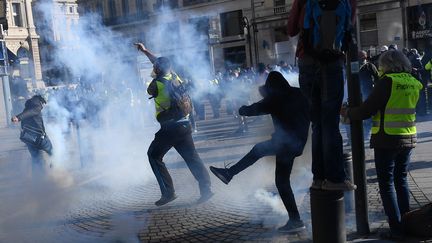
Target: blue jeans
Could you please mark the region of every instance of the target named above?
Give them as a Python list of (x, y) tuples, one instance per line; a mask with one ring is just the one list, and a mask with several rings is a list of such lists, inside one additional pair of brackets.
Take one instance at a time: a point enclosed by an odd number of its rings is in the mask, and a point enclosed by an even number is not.
[(343, 151), (342, 142), (342, 137), (339, 129), (340, 113), (344, 92), (343, 63), (338, 61), (324, 64), (317, 63), (309, 64), (299, 63), (299, 79), (300, 87), (303, 93), (309, 100), (311, 109), (312, 135), (312, 171), (314, 180), (321, 179), (319, 180), (327, 179), (333, 182), (343, 182), (346, 178), (342, 156)]
[(43, 139), (38, 147), (36, 147), (30, 144), (26, 144), (32, 159), (32, 172), (33, 176), (37, 176), (43, 173), (43, 169), (44, 167), (45, 161), (43, 157), (43, 152), (45, 151), (48, 155), (52, 156), (52, 150), (53, 148), (50, 139), (46, 135), (44, 139)]
[(382, 149), (374, 148), (375, 158), (375, 163), (380, 193), (385, 213), (387, 215), (391, 231), (399, 232), (402, 230), (401, 225), (401, 217), (409, 211), (409, 189), (407, 181), (407, 175), (411, 152), (412, 152), (412, 148), (391, 149)]

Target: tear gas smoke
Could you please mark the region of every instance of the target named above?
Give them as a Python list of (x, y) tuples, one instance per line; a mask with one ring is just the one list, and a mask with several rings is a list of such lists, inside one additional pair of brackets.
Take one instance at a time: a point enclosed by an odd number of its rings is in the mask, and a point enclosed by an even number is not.
[[(53, 67), (67, 70), (66, 83), (75, 83), (75, 86), (70, 86), (50, 91), (51, 95), (47, 106), (44, 110), (47, 132), (53, 143), (54, 155), (50, 160), (54, 167), (47, 179), (40, 182), (34, 182), (15, 196), (2, 202), (2, 210), (6, 216), (0, 222), (0, 229), (21, 229), (32, 224), (49, 222), (63, 213), (76, 210), (80, 207), (84, 208), (99, 203), (93, 199), (103, 191), (113, 195), (127, 188), (144, 185), (155, 180), (147, 159), (146, 151), (158, 127), (155, 121), (153, 102), (147, 100), (144, 83), (140, 83), (136, 66), (137, 55), (141, 55), (132, 44), (136, 39), (126, 37), (104, 26), (101, 17), (96, 14), (90, 13), (80, 16), (79, 21), (69, 29), (59, 24), (67, 22), (63, 20), (57, 22), (59, 36), (75, 36), (74, 45), (70, 46), (70, 40), (64, 39), (49, 43), (53, 48), (48, 57), (54, 60)], [(179, 25), (175, 15), (166, 10), (145, 33), (148, 37), (145, 44), (155, 53), (171, 57), (174, 62), (178, 73), (194, 82), (193, 97), (205, 97), (211, 90), (209, 80), (214, 78), (209, 62), (207, 41), (192, 21)], [(233, 194), (232, 198), (243, 197), (244, 188), (250, 188), (252, 192), (274, 182), (274, 162), (258, 165), (259, 170), (250, 172), (258, 178), (265, 178), (258, 187), (248, 178), (233, 187), (239, 190), (226, 190), (226, 194)], [(134, 236), (143, 225), (136, 222), (135, 217), (129, 215), (116, 217), (113, 223), (118, 226), (112, 233), (105, 236), (109, 241), (118, 237), (128, 240), (135, 240)], [(49, 23), (54, 7), (51, 1), (42, 1), (35, 6), (45, 19), (45, 23)], [(12, 243), (38, 237), (30, 233), (24, 236), (19, 230), (6, 233), (6, 240)], [(241, 85), (235, 85), (230, 88), (229, 98), (234, 98), (246, 88)], [(40, 36), (50, 36), (53, 30), (49, 27), (38, 29)], [(275, 202), (271, 195), (264, 193), (257, 193), (264, 202)], [(287, 74), (287, 81), (295, 80), (294, 75)], [(17, 182), (12, 188), (17, 188), (21, 185)], [(197, 22), (206, 20), (196, 18)], [(222, 157), (228, 156), (225, 152)]]

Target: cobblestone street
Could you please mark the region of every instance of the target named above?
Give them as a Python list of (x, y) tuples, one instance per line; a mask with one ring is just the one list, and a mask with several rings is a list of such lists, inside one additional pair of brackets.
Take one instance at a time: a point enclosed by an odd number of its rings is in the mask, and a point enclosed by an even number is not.
[[(277, 233), (276, 228), (286, 223), (288, 219), (274, 185), (274, 158), (270, 157), (259, 161), (253, 166), (234, 178), (228, 186), (224, 184), (211, 175), (215, 196), (205, 203), (196, 204), (199, 194), (198, 187), (182, 159), (175, 151), (170, 151), (165, 160), (173, 178), (178, 199), (162, 207), (157, 207), (153, 204), (160, 196), (159, 188), (151, 171), (147, 172), (148, 178), (127, 181), (133, 174), (118, 173), (127, 182), (116, 186), (108, 186), (105, 182), (111, 178), (110, 172), (101, 171), (95, 176), (86, 170), (74, 169), (60, 176), (73, 178), (74, 183), (56, 187), (50, 180), (34, 183), (24, 175), (29, 169), (29, 155), (17, 138), (18, 131), (13, 129), (5, 129), (0, 132), (0, 195), (7, 202), (0, 207), (1, 219), (0, 242), (159, 242), (163, 241), (176, 242), (241, 242), (245, 241), (268, 242), (311, 242), (310, 207), (308, 189), (311, 181), (309, 148), (297, 162), (293, 172), (293, 182), (302, 217), (308, 225), (305, 233), (291, 235)], [(266, 118), (255, 120), (251, 119), (250, 131), (244, 134), (234, 134), (238, 121), (225, 115), (223, 118), (198, 122), (198, 132), (193, 135), (198, 151), (207, 167), (211, 165), (221, 166), (229, 162), (235, 162), (245, 154), (254, 144), (267, 138), (271, 133), (270, 120)], [(419, 144), (413, 155), (410, 175), (411, 207), (416, 208), (432, 201), (432, 170), (430, 145), (432, 144), (432, 122), (425, 121), (418, 124)], [(371, 150), (367, 149), (367, 168), (369, 217), (372, 234), (368, 236), (358, 236), (355, 232), (355, 213), (346, 213), (347, 240), (359, 242), (363, 239), (375, 239), (378, 232), (387, 226), (379, 197)], [(431, 242), (424, 239), (413, 239), (412, 242)], [(150, 171), (146, 157), (142, 161)], [(141, 150), (146, 151), (147, 147), (142, 146)]]

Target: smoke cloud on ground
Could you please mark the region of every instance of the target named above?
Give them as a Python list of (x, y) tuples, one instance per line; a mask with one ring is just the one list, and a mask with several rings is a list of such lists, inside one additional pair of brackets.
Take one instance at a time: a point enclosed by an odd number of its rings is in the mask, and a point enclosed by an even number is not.
[[(123, 36), (104, 26), (101, 17), (96, 14), (90, 13), (80, 17), (79, 22), (68, 30), (64, 28), (58, 29), (60, 36), (76, 36), (78, 44), (71, 48), (67, 48), (69, 40), (65, 39), (50, 43), (54, 47), (49, 57), (54, 59), (54, 65), (69, 71), (69, 80), (62, 81), (75, 84), (49, 91), (50, 95), (47, 106), (44, 110), (47, 132), (54, 146), (54, 154), (49, 160), (52, 165), (47, 177), (43, 179), (23, 177), (26, 182), (14, 181), (11, 187), (14, 191), (9, 192), (12, 196), (2, 201), (0, 228), (7, 233), (7, 241), (12, 242), (26, 241), (35, 236), (23, 234), (16, 229), (28, 229), (38, 224), (51, 223), (62, 213), (76, 210), (80, 206), (84, 207), (96, 203), (95, 194), (108, 191), (114, 193), (135, 186), (144, 186), (155, 180), (147, 159), (146, 151), (158, 127), (154, 117), (154, 106), (152, 101), (148, 101), (145, 92), (145, 84), (139, 82), (135, 63), (138, 52), (133, 45), (134, 40)], [(194, 97), (203, 97), (211, 90), (209, 80), (214, 77), (208, 60), (207, 44), (193, 24), (182, 24), (177, 35), (167, 38), (166, 33), (171, 33), (177, 21), (170, 10), (165, 10), (152, 29), (148, 30), (149, 41), (145, 43), (153, 52), (172, 57), (175, 63), (183, 64), (187, 70), (178, 70), (195, 81)], [(272, 157), (258, 162), (256, 166), (250, 170), (248, 178), (234, 180), (224, 191), (235, 200), (254, 195), (265, 208), (269, 206), (286, 221), (285, 211), (277, 196), (263, 189), (274, 183), (274, 161)], [(113, 231), (103, 237), (112, 240), (118, 239), (134, 243), (136, 234), (143, 226), (133, 215), (121, 213), (113, 216)], [(309, 184), (310, 174), (307, 162), (311, 160), (303, 155), (296, 163), (292, 177), (296, 199), (304, 191), (305, 183)], [(48, 23), (54, 8), (51, 1), (39, 2), (37, 7)], [(290, 82), (296, 82), (296, 74), (285, 74)], [(231, 90), (231, 94), (243, 92), (244, 86), (238, 86), (240, 90)], [(41, 36), (50, 34), (51, 28), (46, 33), (38, 32)], [(305, 150), (304, 155), (310, 154), (310, 150)], [(261, 178), (258, 182), (250, 178)]]

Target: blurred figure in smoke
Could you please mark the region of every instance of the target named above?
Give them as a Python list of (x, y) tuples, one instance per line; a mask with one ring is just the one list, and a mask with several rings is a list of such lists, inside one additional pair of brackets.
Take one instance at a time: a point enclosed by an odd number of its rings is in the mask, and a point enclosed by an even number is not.
[(217, 168), (210, 165), (210, 170), (222, 181), (227, 185), (234, 176), (253, 164), (262, 157), (276, 155), (276, 176), (275, 181), (282, 200), (288, 212), (289, 220), (287, 224), (278, 230), (285, 232), (296, 232), (304, 229), (305, 227), (300, 217), (290, 183), (290, 176), (293, 165), (294, 159), (302, 154), (308, 136), (309, 122), (308, 102), (299, 89), (291, 87), (284, 78), (281, 73), (273, 71), (269, 75), (264, 86), (259, 87), (260, 92), (264, 98), (260, 101), (249, 106), (242, 106), (239, 110), (239, 114), (246, 116), (258, 116), (268, 114), (272, 116), (275, 131), (270, 140), (256, 144), (250, 152), (243, 157), (240, 161), (229, 168)]
[(279, 66), (283, 72), (288, 73), (292, 72), (292, 68), (287, 62), (282, 60), (282, 61), (279, 62)]
[(213, 116), (213, 118), (219, 118), (220, 116), (221, 96), (220, 85), (220, 81), (223, 75), (219, 72), (217, 72), (212, 80), (210, 80), (210, 89), (211, 89), (208, 95), (209, 101), (212, 108)]
[(423, 79), (422, 74), (424, 71), (424, 67), (421, 60), (421, 56), (419, 54), (417, 49), (413, 48), (409, 51), (409, 52), (407, 56), (410, 62), (412, 67), (412, 71), (411, 74), (418, 80), (423, 84), (423, 87), (421, 91), (420, 90), (420, 95), (417, 107), (416, 109), (417, 115), (425, 115), (427, 114), (426, 99), (426, 95), (427, 79)]
[(263, 85), (265, 82), (269, 73), (268, 69), (267, 68), (264, 63), (258, 63), (257, 74), (256, 81), (257, 85)]
[[(364, 51), (359, 51), (358, 56), (359, 61), (361, 65), (359, 71), (359, 78), (361, 91), (363, 102), (364, 102), (371, 92), (374, 86), (374, 82), (378, 81), (379, 77), (378, 71), (375, 65), (368, 61), (367, 57), (367, 53)], [(365, 140), (369, 138), (370, 132), (372, 125), (372, 119), (367, 119), (363, 122), (364, 130), (364, 138)]]
[(177, 198), (172, 180), (163, 160), (164, 156), (173, 146), (186, 162), (188, 167), (199, 184), (200, 192), (201, 196), (198, 202), (203, 202), (208, 200), (213, 194), (210, 188), (211, 184), (208, 172), (204, 166), (195, 148), (191, 133), (192, 133), (191, 126), (189, 120), (189, 114), (183, 117), (172, 106), (172, 93), (168, 88), (170, 84), (166, 82), (174, 82), (174, 85), (182, 82), (180, 78), (171, 70), (171, 63), (169, 59), (165, 57), (158, 58), (154, 55), (141, 43), (136, 43), (137, 48), (145, 54), (153, 64), (153, 71), (152, 75), (153, 79), (146, 91), (155, 99), (156, 113), (156, 117), (161, 126), (160, 130), (156, 134), (148, 150), (148, 155), (150, 164), (158, 182), (162, 194), (160, 200), (155, 202), (155, 206), (161, 206), (170, 202)]
[(42, 110), (46, 102), (46, 98), (41, 95), (36, 95), (26, 101), (24, 110), (19, 114), (12, 117), (12, 122), (16, 123), (21, 122), (21, 130), (20, 138), (27, 146), (32, 158), (32, 176), (42, 175), (44, 170), (45, 161), (43, 157), (43, 152), (45, 152), (49, 155), (52, 156), (52, 145), (50, 140), (46, 134), (43, 120), (42, 115)]

